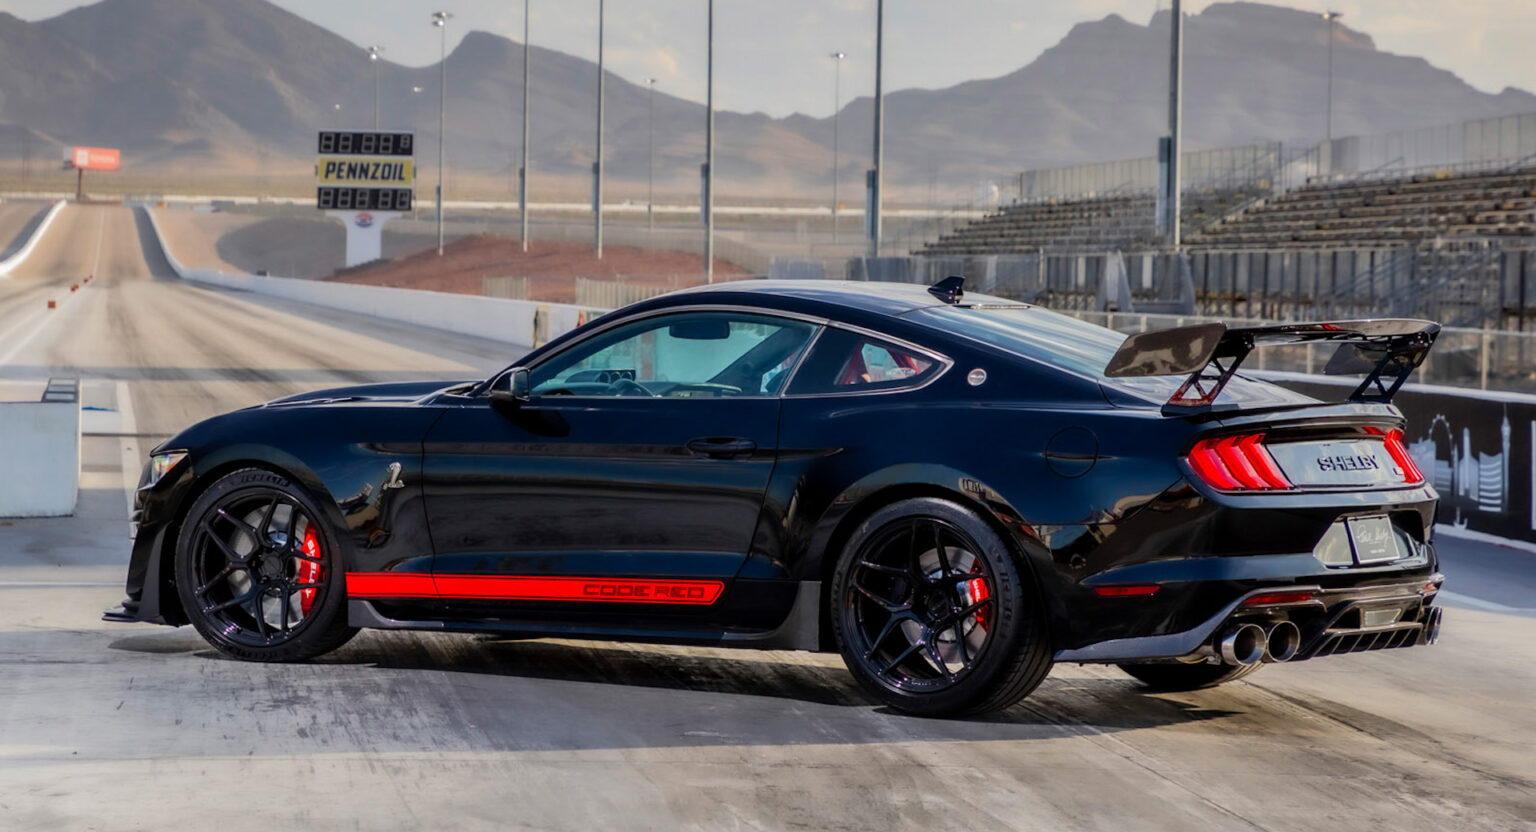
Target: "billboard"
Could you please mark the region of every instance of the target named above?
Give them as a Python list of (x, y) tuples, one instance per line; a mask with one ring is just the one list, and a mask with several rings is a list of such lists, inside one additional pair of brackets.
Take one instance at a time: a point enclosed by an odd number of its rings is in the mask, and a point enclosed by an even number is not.
[(412, 160), (377, 159), (322, 156), (316, 161), (320, 184), (345, 184), (361, 186), (387, 186), (396, 187), (413, 185), (414, 167)]
[(118, 149), (87, 147), (73, 147), (66, 160), (72, 168), (83, 170), (118, 170), (120, 161), (120, 153)]

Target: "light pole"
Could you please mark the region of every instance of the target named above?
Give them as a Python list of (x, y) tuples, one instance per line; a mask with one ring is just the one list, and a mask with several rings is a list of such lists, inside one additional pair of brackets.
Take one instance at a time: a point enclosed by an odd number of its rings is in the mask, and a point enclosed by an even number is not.
[(529, 221), (527, 197), (530, 128), (529, 123), (529, 96), (530, 86), (529, 79), (530, 57), (529, 28), (529, 0), (525, 0), (525, 21), (523, 47), (522, 131), (521, 154), (521, 164), (519, 170), (519, 203), (521, 230), (520, 239), (522, 252), (527, 253), (529, 242)]
[(1166, 212), (1165, 220), (1170, 246), (1176, 252), (1181, 244), (1181, 178), (1182, 74), (1183, 24), (1180, 0), (1172, 0), (1171, 21), (1169, 101), (1169, 135), (1166, 150), (1167, 159)]
[[(1322, 15), (1328, 26), (1328, 46), (1327, 79), (1325, 137), (1327, 141), (1331, 143), (1332, 135), (1333, 102), (1334, 45), (1336, 30), (1336, 21), (1342, 16), (1342, 12), (1329, 10)], [(1331, 161), (1331, 146), (1330, 148), (1330, 163)]]
[(453, 16), (446, 11), (433, 12), (432, 19), (433, 25), (440, 29), (441, 41), (440, 74), (440, 107), (438, 161), (436, 197), (437, 215), (437, 254), (442, 257), (444, 246), (443, 201), (443, 187), (445, 158), (444, 147), (446, 142), (445, 123), (446, 95), (446, 23)]
[(705, 217), (705, 243), (704, 250), (706, 283), (713, 283), (714, 220), (713, 213), (714, 110), (713, 103), (713, 20), (714, 0), (708, 0), (707, 30), (706, 145), (706, 159), (704, 167), (703, 188), (703, 209)]
[(374, 91), (374, 130), (380, 130), (380, 70), (379, 61), (380, 55), (385, 49), (381, 46), (369, 46), (367, 52), (373, 69)]
[(648, 230), (654, 230), (654, 98), (656, 78), (646, 78), (649, 89), (648, 108), (648, 189), (647, 208)]
[(601, 260), (603, 253), (603, 216), (602, 211), (603, 189), (603, 140), (604, 94), (603, 32), (604, 24), (604, 0), (599, 0), (598, 41), (598, 69), (596, 131), (596, 155), (593, 165), (594, 179), (593, 202), (595, 214), (595, 257)]
[(834, 244), (838, 239), (838, 212), (839, 208), (838, 191), (839, 143), (840, 93), (840, 70), (841, 62), (847, 55), (843, 52), (839, 51), (831, 53), (829, 57), (834, 61), (834, 102), (833, 127), (834, 140), (832, 172), (832, 231)]
[(881, 219), (883, 143), (883, 48), (883, 0), (877, 0), (876, 64), (875, 73), (873, 163), (868, 186), (868, 197), (869, 211), (866, 221), (869, 227), (870, 247), (869, 257), (879, 257), (881, 240)]

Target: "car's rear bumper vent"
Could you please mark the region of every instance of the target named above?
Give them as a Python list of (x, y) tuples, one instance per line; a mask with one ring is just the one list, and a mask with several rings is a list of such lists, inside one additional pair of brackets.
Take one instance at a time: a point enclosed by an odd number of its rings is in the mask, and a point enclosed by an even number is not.
[(1312, 658), (1325, 656), (1413, 646), (1418, 643), (1422, 626), (1416, 622), (1390, 629), (1360, 632), (1341, 632), (1329, 633), (1316, 651), (1312, 653)]

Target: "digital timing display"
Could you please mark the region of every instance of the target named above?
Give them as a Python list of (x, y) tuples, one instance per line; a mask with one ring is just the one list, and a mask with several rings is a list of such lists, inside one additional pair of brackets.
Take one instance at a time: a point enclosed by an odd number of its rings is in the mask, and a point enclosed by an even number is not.
[(407, 188), (334, 187), (322, 186), (317, 189), (317, 207), (322, 210), (355, 210), (412, 211), (413, 190)]
[(348, 154), (394, 156), (412, 156), (414, 152), (414, 135), (409, 133), (359, 131), (320, 131), (318, 135), (318, 153), (323, 154)]

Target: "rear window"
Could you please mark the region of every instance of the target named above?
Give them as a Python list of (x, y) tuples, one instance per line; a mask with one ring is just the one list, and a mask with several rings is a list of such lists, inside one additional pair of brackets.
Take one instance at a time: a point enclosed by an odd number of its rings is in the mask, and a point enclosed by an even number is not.
[(1035, 307), (1019, 306), (937, 306), (920, 308), (905, 316), (941, 330), (963, 335), (1040, 362), (1093, 378), (1099, 378), (1113, 355), (1128, 336), (1113, 330)]
[[(1184, 376), (1164, 376), (1106, 379), (1102, 373), (1128, 335), (1034, 306), (993, 306), (939, 306), (919, 308), (906, 316), (943, 330), (969, 337), (1038, 362), (1089, 377), (1157, 405), (1168, 400), (1185, 380)], [(1241, 374), (1234, 377), (1222, 393), (1219, 403), (1251, 406), (1314, 402), (1305, 395)]]

